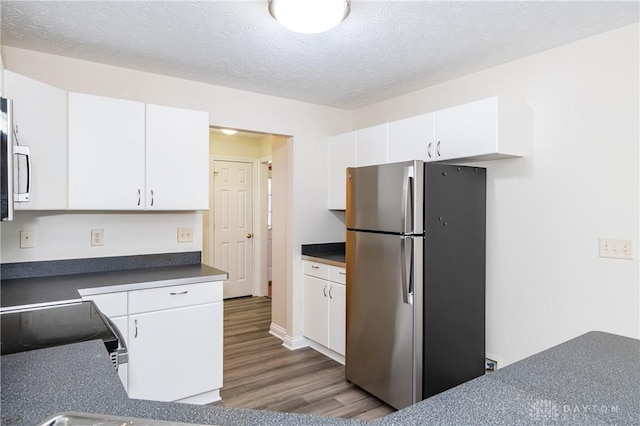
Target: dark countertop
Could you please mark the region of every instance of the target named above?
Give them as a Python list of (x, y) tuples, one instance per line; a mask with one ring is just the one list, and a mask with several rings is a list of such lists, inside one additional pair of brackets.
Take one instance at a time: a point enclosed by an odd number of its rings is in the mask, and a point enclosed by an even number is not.
[(286, 423), (305, 425), (351, 424), (356, 423), (340, 419), (251, 410), (129, 399), (112, 365), (102, 342), (96, 340), (86, 342), (2, 356), (1, 361), (1, 424), (6, 425), (36, 425), (56, 413), (72, 411), (205, 424), (234, 425), (280, 425)]
[[(521, 425), (540, 424), (553, 425), (640, 424), (640, 340), (599, 332), (590, 332), (581, 336), (447, 391), (373, 422), (384, 425), (463, 425)], [(287, 424), (306, 425), (363, 424), (358, 421), (297, 414), (172, 403), (136, 400), (127, 397), (100, 341), (93, 341), (3, 356), (1, 360), (1, 399), (2, 425), (33, 425), (58, 412), (75, 411), (206, 424), (235, 425), (276, 425)]]
[(346, 267), (345, 244), (344, 242), (340, 242), (336, 243), (305, 244), (301, 246), (301, 251), (302, 259), (315, 261), (341, 267)]
[(16, 306), (76, 300), (81, 299), (78, 290), (82, 290), (82, 295), (87, 295), (186, 284), (210, 281), (218, 281), (228, 279), (226, 272), (201, 264), (162, 267), (74, 274), (28, 278), (19, 278), (2, 281), (0, 307), (4, 308)]

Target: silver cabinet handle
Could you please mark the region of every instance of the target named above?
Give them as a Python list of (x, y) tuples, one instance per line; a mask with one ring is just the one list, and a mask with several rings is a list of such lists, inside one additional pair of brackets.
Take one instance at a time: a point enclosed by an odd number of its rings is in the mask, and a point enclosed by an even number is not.
[(331, 291), (333, 287), (331, 285), (329, 288), (329, 298), (332, 299), (332, 296)]
[(134, 321), (135, 327), (134, 339), (135, 338), (137, 338), (138, 334), (138, 321), (136, 318)]
[(429, 142), (428, 145), (427, 152), (428, 158), (432, 158), (431, 150), (432, 146), (432, 142)]
[(439, 158), (441, 155), (440, 149), (441, 143), (441, 141), (438, 141), (436, 147), (436, 153)]
[(311, 265), (311, 268), (314, 269), (319, 269), (319, 267), (317, 266)]
[(151, 201), (150, 205), (153, 206), (154, 204), (154, 193), (153, 188), (150, 192), (151, 196)]
[(339, 275), (346, 276), (346, 273), (344, 272), (338, 272)]
[(327, 297), (326, 286), (324, 286), (323, 289), (323, 293), (325, 297)]
[(140, 189), (136, 190), (138, 191), (138, 200), (137, 205), (140, 206), (141, 202), (141, 191)]
[(188, 293), (188, 290), (184, 290), (186, 291), (178, 292), (172, 292), (169, 294), (173, 296), (178, 295), (183, 295)]

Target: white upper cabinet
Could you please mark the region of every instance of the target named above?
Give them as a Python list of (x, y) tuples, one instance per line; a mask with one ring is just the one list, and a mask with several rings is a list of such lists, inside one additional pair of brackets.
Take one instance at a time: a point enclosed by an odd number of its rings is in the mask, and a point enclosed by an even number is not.
[(196, 210), (208, 208), (208, 114), (204, 112), (147, 104), (132, 101), (75, 93), (69, 93), (69, 210)]
[(389, 123), (388, 128), (388, 162), (391, 163), (414, 160), (432, 161), (433, 157), (435, 142), (435, 137), (434, 112), (425, 114)]
[(209, 208), (208, 166), (209, 162), (209, 125), (208, 114), (204, 112), (147, 104), (146, 113), (146, 208), (157, 210), (205, 210)]
[(356, 132), (346, 133), (328, 138), (328, 144), (329, 158), (328, 162), (329, 166), (329, 183), (328, 208), (334, 210), (346, 210), (346, 167), (355, 167), (356, 161)]
[(493, 97), (458, 106), (363, 129), (329, 138), (329, 209), (344, 210), (346, 206), (346, 181), (344, 173), (345, 164), (355, 159), (355, 167), (415, 160), (464, 162), (469, 161), (481, 161), (525, 156), (530, 148), (531, 140), (530, 110), (525, 103), (501, 97)]
[(387, 162), (387, 130), (388, 124), (384, 124), (375, 126), (356, 131), (356, 167), (372, 165), (383, 164)]
[(145, 209), (145, 103), (77, 93), (69, 93), (69, 210), (128, 210)]
[(493, 97), (435, 112), (435, 130), (436, 134), (435, 151), (435, 160), (460, 160), (471, 161), (488, 160), (524, 156), (526, 143), (528, 137), (527, 112), (523, 103), (510, 103), (501, 98)]
[(67, 92), (63, 90), (20, 75), (5, 69), (4, 76), (5, 96), (13, 100), (13, 113), (14, 123), (17, 127), (17, 142), (30, 148), (32, 180), (30, 190), (31, 194), (29, 202), (15, 203), (15, 208), (22, 210), (67, 210)]

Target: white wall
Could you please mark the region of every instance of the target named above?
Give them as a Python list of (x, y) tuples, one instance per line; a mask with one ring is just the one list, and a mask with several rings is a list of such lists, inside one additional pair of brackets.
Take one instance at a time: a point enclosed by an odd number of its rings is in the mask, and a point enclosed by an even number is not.
[[(288, 165), (288, 203), (287, 215), (286, 251), (274, 252), (274, 268), (284, 268), (285, 282), (274, 282), (274, 293), (290, 295), (285, 305), (287, 322), (278, 324), (291, 336), (300, 334), (301, 316), (297, 306), (302, 306), (300, 244), (327, 239), (341, 241), (344, 237), (343, 223), (327, 210), (325, 196), (309, 197), (307, 193), (327, 194), (327, 170), (325, 150), (327, 136), (347, 131), (351, 128), (351, 112), (347, 111), (232, 89), (171, 77), (137, 71), (37, 52), (2, 46), (2, 56), (6, 68), (43, 82), (69, 90), (172, 106), (208, 111), (211, 125), (293, 136), (288, 148), (291, 154), (287, 159), (294, 161), (296, 166)], [(56, 258), (57, 244), (52, 242), (42, 248), (43, 257)], [(12, 258), (13, 242), (5, 242), (3, 225), (2, 249), (3, 263), (7, 251)], [(64, 226), (74, 228), (75, 214), (63, 219)], [(80, 257), (91, 256), (90, 248), (79, 250)], [(131, 228), (123, 223), (122, 233)], [(274, 243), (279, 231), (274, 228)], [(201, 235), (194, 235), (194, 239), (201, 241)], [(283, 286), (280, 292), (275, 286)]]
[[(640, 313), (639, 272), (640, 243), (639, 234), (639, 28), (636, 24), (412, 93), (354, 111), (354, 128), (361, 128), (495, 95), (519, 97), (533, 109), (533, 154), (527, 158), (478, 163), (488, 169), (487, 248), (487, 352), (500, 356), (506, 365), (590, 330), (600, 330), (638, 338)], [(633, 239), (635, 257), (633, 261), (598, 258), (598, 240), (600, 236)]]
[[(15, 211), (15, 221), (1, 224), (2, 240), (2, 263), (114, 256), (195, 251), (200, 251), (202, 244), (202, 222), (201, 213), (113, 213), (35, 212)], [(19, 249), (19, 230), (30, 230), (34, 232), (33, 240), (34, 248)], [(194, 242), (177, 243), (177, 227), (193, 227)], [(104, 229), (104, 245), (92, 247), (90, 243), (91, 229)]]

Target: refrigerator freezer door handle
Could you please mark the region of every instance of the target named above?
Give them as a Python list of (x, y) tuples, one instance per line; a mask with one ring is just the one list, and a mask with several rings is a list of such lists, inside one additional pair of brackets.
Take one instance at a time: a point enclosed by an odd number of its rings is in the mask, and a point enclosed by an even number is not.
[[(401, 276), (402, 296), (404, 304), (413, 304), (413, 295), (412, 293), (413, 289), (411, 284), (412, 278), (413, 247), (413, 242), (412, 237), (401, 236), (401, 248), (400, 252), (401, 262)], [(409, 258), (409, 264), (407, 265), (406, 245), (408, 240), (411, 245), (411, 255)]]
[(404, 174), (401, 205), (401, 228), (403, 233), (413, 233), (413, 176), (414, 178), (413, 167), (407, 166), (404, 170)]

